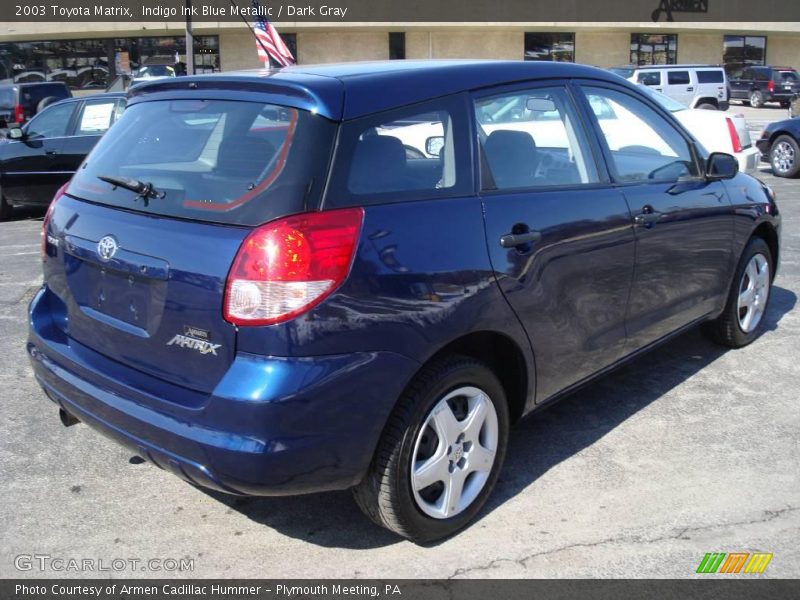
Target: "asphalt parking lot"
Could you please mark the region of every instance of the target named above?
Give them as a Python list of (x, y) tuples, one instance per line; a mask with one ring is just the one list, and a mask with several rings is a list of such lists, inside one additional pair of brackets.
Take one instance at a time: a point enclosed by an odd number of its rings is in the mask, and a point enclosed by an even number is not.
[[(39, 576), (220, 577), (692, 577), (705, 552), (770, 552), (775, 555), (763, 577), (800, 577), (800, 417), (797, 386), (800, 373), (800, 318), (796, 303), (800, 287), (800, 180), (780, 180), (765, 171), (761, 177), (776, 189), (784, 220), (782, 269), (773, 290), (765, 334), (744, 350), (727, 351), (710, 343), (697, 331), (688, 333), (519, 425), (512, 434), (508, 459), (498, 488), (477, 523), (451, 540), (423, 549), (369, 524), (345, 492), (292, 498), (244, 499), (203, 492), (144, 462), (82, 425), (65, 429), (32, 378), (24, 349), (27, 303), (40, 283), (39, 237), (41, 213), (21, 213), (0, 227), (0, 377), (3, 417), (0, 421), (0, 577)], [(35, 554), (106, 562), (116, 559), (194, 559), (194, 571), (150, 572), (127, 568), (118, 573), (17, 570), (14, 557)]]

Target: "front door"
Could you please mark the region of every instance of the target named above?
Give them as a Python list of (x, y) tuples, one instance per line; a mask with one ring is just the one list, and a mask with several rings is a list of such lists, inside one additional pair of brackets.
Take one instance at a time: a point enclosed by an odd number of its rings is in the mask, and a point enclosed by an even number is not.
[(16, 205), (22, 204), (47, 205), (55, 193), (72, 175), (64, 161), (62, 152), (76, 103), (70, 102), (65, 104), (50, 106), (35, 117), (23, 128), (25, 136), (22, 140), (8, 142), (2, 149), (2, 182), (2, 193), (9, 202)]
[(624, 320), (634, 265), (634, 238), (629, 211), (623, 195), (609, 184), (604, 169), (597, 166), (594, 156), (600, 153), (591, 137), (587, 136), (567, 85), (549, 85), (545, 87), (520, 87), (481, 94), (473, 98), (483, 167), (482, 190), (489, 253), (501, 290), (528, 332), (535, 356), (538, 403), (620, 359), (625, 346)]
[(583, 88), (593, 113), (611, 175), (625, 197), (633, 215), (636, 240), (636, 268), (626, 321), (630, 351), (643, 347), (695, 320), (722, 308), (732, 267), (733, 216), (730, 202), (722, 182), (708, 182), (702, 177), (699, 162), (690, 142), (674, 120), (654, 104), (625, 90), (597, 85)]

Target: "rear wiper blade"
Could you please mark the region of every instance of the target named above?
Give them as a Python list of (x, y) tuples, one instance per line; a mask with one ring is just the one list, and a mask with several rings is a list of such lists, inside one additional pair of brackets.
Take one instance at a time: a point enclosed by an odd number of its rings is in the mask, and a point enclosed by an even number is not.
[(148, 182), (147, 183), (131, 178), (111, 176), (101, 176), (97, 178), (110, 184), (115, 188), (120, 187), (131, 191), (137, 194), (137, 196), (143, 199), (146, 207), (149, 199), (162, 199), (166, 196), (166, 192), (160, 192), (154, 188), (153, 184)]

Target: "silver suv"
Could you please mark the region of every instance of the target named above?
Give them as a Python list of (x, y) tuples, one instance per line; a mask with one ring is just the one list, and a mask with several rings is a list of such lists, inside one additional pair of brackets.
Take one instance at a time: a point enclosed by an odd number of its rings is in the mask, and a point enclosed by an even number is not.
[(614, 67), (608, 70), (632, 82), (650, 87), (668, 96), (690, 108), (728, 110), (730, 90), (724, 67), (718, 66), (690, 64), (692, 65), (651, 65), (637, 66), (633, 65)]

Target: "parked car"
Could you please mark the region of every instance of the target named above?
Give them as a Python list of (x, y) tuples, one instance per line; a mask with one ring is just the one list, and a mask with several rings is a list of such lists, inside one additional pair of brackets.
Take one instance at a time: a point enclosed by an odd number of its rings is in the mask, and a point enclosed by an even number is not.
[(60, 100), (71, 97), (71, 92), (63, 82), (47, 82), (45, 83), (17, 83), (0, 85), (0, 128), (4, 128), (22, 125), (39, 112), (48, 106)]
[(729, 106), (729, 90), (727, 76), (723, 67), (719, 66), (694, 64), (684, 64), (682, 65), (634, 65), (611, 67), (610, 71), (634, 83), (649, 87), (667, 96), (689, 108), (727, 110)]
[(764, 160), (770, 163), (774, 174), (780, 177), (797, 177), (800, 173), (800, 118), (791, 118), (785, 120), (769, 123), (761, 133), (756, 144)]
[(0, 141), (0, 222), (10, 217), (14, 206), (47, 206), (57, 190), (67, 182), (103, 134), (119, 116), (125, 107), (125, 96), (121, 94), (104, 94), (63, 100), (49, 106), (20, 128), (9, 129), (5, 140)]
[(783, 108), (788, 108), (794, 95), (800, 91), (800, 75), (793, 67), (763, 66), (749, 66), (731, 72), (730, 79), (731, 100), (739, 100), (755, 108), (761, 107), (768, 103), (779, 103)]
[[(472, 522), (495, 486), (507, 449), (510, 424), (689, 327), (704, 323), (714, 338), (732, 348), (748, 344), (760, 334), (779, 258), (780, 216), (770, 188), (738, 171), (734, 157), (717, 152), (702, 160), (693, 138), (661, 105), (629, 83), (600, 69), (573, 64), (512, 61), (386, 61), (159, 80), (132, 88), (126, 111), (52, 203), (43, 227), (44, 284), (30, 303), (28, 353), (37, 380), (67, 426), (82, 421), (193, 484), (244, 495), (288, 494), (352, 488), (358, 504), (373, 521), (420, 543), (449, 535)], [(443, 138), (429, 148), (435, 156), (410, 156), (400, 138), (382, 133), (434, 120), (440, 122)], [(520, 119), (548, 121), (550, 147), (522, 127), (494, 127), (508, 104), (518, 107)], [(637, 145), (614, 138), (620, 125), (641, 133)], [(607, 104), (624, 123), (598, 118)]]
[(756, 172), (762, 153), (753, 145), (744, 115), (712, 112), (696, 109), (688, 109), (681, 104), (650, 88), (642, 86), (643, 90), (666, 109), (672, 113), (696, 139), (700, 142), (707, 152), (723, 152), (733, 154), (737, 159), (740, 171), (752, 174)]

